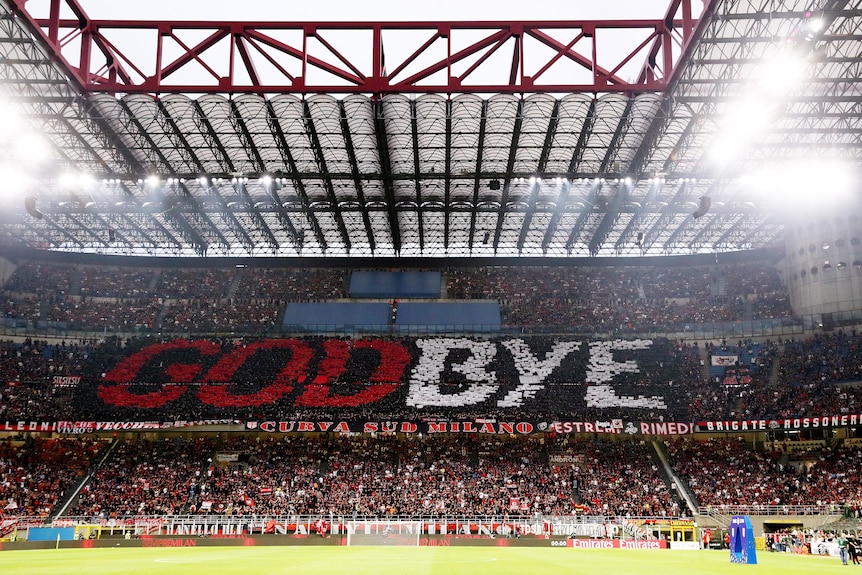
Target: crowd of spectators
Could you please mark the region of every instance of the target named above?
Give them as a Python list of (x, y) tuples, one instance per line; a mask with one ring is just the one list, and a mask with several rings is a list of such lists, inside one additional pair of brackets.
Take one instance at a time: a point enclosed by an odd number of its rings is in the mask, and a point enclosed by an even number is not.
[(97, 468), (90, 482), (86, 484), (67, 514), (105, 519), (119, 516), (181, 514), (189, 512), (200, 494), (200, 486), (207, 470), (207, 460), (213, 455), (214, 439), (205, 437), (178, 437), (168, 439), (156, 440), (136, 439), (123, 442), (112, 456)]
[(782, 453), (755, 451), (741, 438), (711, 438), (703, 441), (685, 438), (666, 442), (669, 463), (691, 489), (700, 507), (710, 507), (719, 512), (727, 506), (750, 506), (754, 508), (772, 506), (800, 506), (812, 509), (818, 506), (830, 506), (841, 510), (846, 502), (857, 501), (862, 497), (862, 477), (858, 472), (862, 459), (862, 452), (854, 447), (825, 447), (789, 458)]
[(309, 302), (349, 298), (349, 272), (343, 269), (273, 268), (239, 268), (240, 278), (236, 291), (236, 297), (253, 300), (277, 300)]
[[(679, 516), (684, 514), (643, 444), (632, 441), (589, 443), (537, 438), (442, 436), (429, 437), (363, 436), (313, 437), (293, 435), (263, 437), (248, 435), (226, 437), (215, 445), (208, 440), (130, 441), (122, 445), (114, 457), (101, 466), (68, 515), (107, 518), (132, 515), (160, 515), (176, 513), (219, 514), (424, 517), (487, 516), (529, 517), (586, 513), (613, 516)], [(547, 464), (549, 452), (567, 457), (573, 464)]]
[(45, 320), (62, 325), (69, 330), (91, 330), (114, 333), (119, 332), (123, 333), (149, 331), (155, 326), (164, 305), (156, 298), (123, 299), (89, 298), (75, 296), (67, 296), (55, 299), (50, 304), (45, 306)]
[(221, 298), (227, 296), (233, 277), (232, 270), (209, 268), (166, 268), (161, 271), (155, 289), (154, 295), (160, 298)]
[[(277, 316), (288, 302), (328, 301), (349, 299), (349, 270), (245, 267), (213, 268), (137, 268), (110, 266), (21, 263), (3, 285), (4, 317), (70, 330), (156, 331), (203, 332), (238, 329), (251, 333), (277, 325)], [(446, 299), (497, 299), (505, 326), (584, 333), (632, 334), (691, 330), (699, 325), (767, 318), (788, 318), (793, 315), (774, 268), (765, 263), (701, 267), (482, 267), (444, 270)]]
[[(688, 509), (648, 444), (637, 440), (578, 440), (552, 433), (534, 437), (450, 435), (420, 436), (372, 435), (258, 435), (249, 433), (205, 437), (193, 435), (156, 439), (125, 439), (99, 464), (97, 456), (109, 442), (92, 438), (40, 439), (28, 435), (0, 441), (0, 500), (8, 516), (46, 516), (84, 474), (91, 476), (64, 514), (99, 521), (122, 517), (194, 514), (219, 515), (286, 515), (412, 517), (597, 515), (630, 517), (686, 517)], [(664, 441), (671, 469), (693, 493), (697, 505), (719, 512), (737, 505), (755, 509), (828, 508), (854, 516), (861, 515), (862, 479), (858, 473), (862, 451), (852, 447), (823, 447), (789, 456), (780, 452), (756, 451), (741, 438), (711, 438), (703, 441), (686, 438)]]
[(570, 325), (585, 331), (624, 333), (680, 330), (693, 325), (751, 319), (786, 318), (792, 315), (787, 296), (782, 291), (777, 271), (766, 263), (681, 268), (665, 267), (495, 267), (447, 270), (447, 297), (459, 299), (499, 299), (506, 324), (535, 326)]
[(151, 296), (151, 286), (157, 277), (154, 269), (148, 268), (143, 269), (123, 267), (81, 266), (80, 295), (86, 297), (104, 297), (115, 298), (126, 301), (133, 301), (147, 298)]
[(738, 419), (755, 419), (801, 417), (813, 415), (838, 415), (859, 412), (862, 408), (862, 387), (857, 385), (862, 378), (862, 338), (854, 331), (848, 332), (839, 331), (832, 334), (815, 334), (802, 340), (790, 339), (783, 342), (783, 351), (770, 353), (772, 361), (777, 362), (777, 385), (750, 385), (739, 390)]
[[(309, 336), (290, 340), (239, 338), (179, 340), (143, 337), (54, 343), (34, 340), (0, 342), (0, 419), (61, 420), (179, 420), (216, 418), (265, 419), (300, 419), (304, 418), (363, 419), (465, 418), (548, 419), (584, 421), (618, 418), (645, 421), (706, 421), (778, 418), (862, 412), (862, 387), (851, 383), (817, 380), (801, 384), (771, 383), (774, 361), (788, 375), (784, 360), (793, 367), (798, 359), (798, 345), (779, 354), (776, 342), (699, 344), (657, 338), (640, 350), (618, 351), (616, 361), (635, 360), (637, 371), (615, 371), (608, 381), (587, 381), (588, 374), (601, 368), (602, 351), (586, 340), (564, 355), (558, 366), (543, 374), (537, 390), (511, 405), (498, 402), (523, 387), (522, 376), (530, 366), (568, 339), (534, 335), (516, 339), (537, 359), (516, 358), (509, 349), (514, 338), (488, 339), (497, 351), (485, 366), (499, 390), (482, 401), (435, 403), (418, 407), (407, 401), (412, 375), (424, 354), (413, 337), (351, 339)], [(746, 369), (733, 367), (734, 376), (710, 377), (704, 365), (714, 353), (750, 353)], [(440, 393), (462, 393), (468, 381), (463, 373), (443, 362)], [(214, 388), (192, 385), (178, 389), (180, 394), (158, 404), (147, 403), (149, 394), (160, 392), (178, 380), (214, 383)], [(153, 357), (122, 377), (107, 375), (141, 350), (156, 350)], [(452, 358), (467, 357), (470, 340), (457, 340), (464, 349), (452, 348)], [(282, 388), (280, 371), (293, 364), (287, 387)], [(183, 365), (196, 366), (194, 372), (184, 376), (178, 371)], [(80, 376), (72, 383), (65, 379), (58, 385), (54, 376)], [(807, 377), (808, 365), (804, 362), (796, 379)], [(241, 358), (240, 363), (226, 362), (225, 357)], [(200, 346), (214, 348), (202, 356)], [(856, 337), (835, 336), (836, 342)], [(385, 363), (390, 373), (377, 372)]]
[(786, 342), (781, 361), (779, 380), (782, 385), (803, 385), (815, 383), (827, 383), (862, 380), (862, 337), (855, 329), (849, 332), (841, 331), (817, 334), (803, 340), (790, 340)]
[(69, 265), (46, 263), (27, 263), (17, 267), (12, 275), (3, 283), (3, 292), (35, 294), (47, 297), (70, 294), (73, 286), (79, 276), (78, 268)]
[(559, 491), (570, 489), (577, 493), (574, 511), (593, 515), (678, 517), (687, 515), (687, 510), (661, 473), (650, 447), (639, 441), (595, 441), (588, 443), (570, 441), (564, 438), (555, 452), (574, 462), (569, 464), (553, 466), (551, 478), (559, 483)]
[[(240, 418), (253, 420), (319, 418), (344, 419), (412, 419), (419, 417), (470, 419), (475, 417), (586, 421), (618, 418), (645, 421), (705, 421), (765, 419), (859, 413), (862, 409), (862, 388), (855, 377), (834, 381), (822, 374), (812, 380), (807, 355), (798, 353), (803, 346), (822, 346), (823, 336), (817, 335), (809, 343), (795, 342), (780, 354), (777, 342), (693, 343), (655, 338), (644, 349), (615, 352), (617, 361), (634, 359), (637, 371), (616, 371), (607, 382), (587, 382), (588, 370), (600, 369), (601, 351), (588, 341), (566, 353), (558, 366), (541, 375), (539, 386), (513, 405), (498, 402), (523, 387), (522, 378), (531, 365), (570, 339), (540, 336), (516, 338), (530, 354), (517, 359), (509, 349), (514, 338), (489, 339), (496, 351), (484, 368), (499, 390), (482, 401), (436, 403), (417, 407), (407, 401), (413, 375), (424, 353), (413, 337), (363, 338), (309, 336), (287, 340), (234, 337), (186, 340), (186, 345), (173, 344), (173, 338), (137, 337), (123, 340), (111, 336), (103, 341), (83, 340), (56, 343), (34, 340), (0, 342), (0, 420), (172, 420)], [(440, 393), (457, 398), (469, 384), (464, 374), (444, 361), (440, 377)], [(705, 368), (713, 354), (746, 353), (746, 368), (729, 367), (722, 377), (710, 377)], [(148, 404), (146, 397), (177, 381), (204, 382), (204, 378), (216, 387), (187, 386), (165, 403)], [(121, 379), (107, 375), (141, 350), (162, 348), (150, 346), (168, 346)], [(829, 337), (846, 349), (858, 349), (856, 334)], [(458, 340), (464, 349), (452, 348), (451, 359), (467, 357), (470, 340)], [(282, 387), (280, 371), (293, 364), (287, 387)], [(773, 382), (770, 374), (779, 373), (801, 383)], [(185, 365), (197, 367), (187, 376), (177, 371)], [(58, 380), (53, 376), (80, 376), (74, 380)], [(202, 357), (199, 346), (214, 347)], [(227, 357), (241, 358), (240, 363), (225, 362)]]
[[(635, 361), (638, 368), (615, 373), (608, 382), (619, 396), (661, 397), (661, 405), (592, 404), (584, 398), (592, 388), (587, 383), (587, 371), (609, 367), (603, 354), (583, 341), (559, 360), (559, 366), (542, 375), (541, 384), (521, 402), (501, 406), (498, 401), (522, 388), (521, 374), (536, 362), (522, 358), (520, 366), (505, 344), (511, 339), (492, 339), (480, 346), (492, 345), (496, 351), (483, 372), (499, 385), (499, 391), (478, 402), (457, 399), (471, 381), (457, 368), (441, 362), (441, 394), (455, 393), (450, 402), (435, 402), (419, 409), (407, 401), (412, 370), (417, 369), (423, 354), (414, 337), (358, 339), (312, 336), (287, 340), (251, 340), (232, 338), (217, 340), (193, 340), (194, 345), (176, 345), (167, 340), (136, 338), (120, 346), (116, 341), (99, 346), (89, 357), (74, 407), (81, 419), (206, 419), (210, 418), (285, 419), (317, 418), (352, 419), (413, 419), (418, 416), (441, 418), (552, 418), (583, 420), (634, 416), (644, 420), (687, 420), (691, 382), (701, 380), (701, 363), (696, 346), (658, 338), (637, 349), (618, 351), (618, 360)], [(164, 385), (176, 382), (182, 365), (196, 366), (190, 377), (215, 384), (215, 388), (192, 386), (158, 405), (147, 404), (148, 392), (161, 393)], [(533, 335), (516, 340), (540, 358), (568, 340)], [(162, 349), (154, 346), (169, 347), (122, 377), (111, 371), (138, 351)], [(471, 340), (461, 340), (449, 352), (453, 358), (468, 357)], [(275, 383), (287, 365), (292, 365), (287, 388)], [(226, 356), (242, 358), (240, 363), (224, 362)], [(202, 356), (200, 346), (214, 348)], [(600, 389), (608, 393), (611, 387), (604, 385)], [(118, 390), (122, 396), (107, 395)]]
[(18, 442), (8, 438), (0, 442), (0, 515), (47, 516), (67, 490), (79, 480), (91, 465), (96, 455), (107, 442), (90, 439), (40, 439), (28, 435)]
[(166, 308), (160, 326), (163, 331), (202, 333), (214, 332), (267, 333), (274, 331), (279, 325), (279, 317), (287, 302), (265, 299), (225, 299), (216, 300), (210, 299), (194, 299), (172, 300)]
[(64, 384), (60, 386), (54, 382), (54, 377), (80, 376), (83, 372), (84, 363), (88, 361), (93, 345), (81, 342), (55, 344), (42, 341), (28, 339), (23, 342), (0, 341), (0, 420), (51, 420), (60, 418), (70, 413), (70, 406), (74, 397), (74, 388)]

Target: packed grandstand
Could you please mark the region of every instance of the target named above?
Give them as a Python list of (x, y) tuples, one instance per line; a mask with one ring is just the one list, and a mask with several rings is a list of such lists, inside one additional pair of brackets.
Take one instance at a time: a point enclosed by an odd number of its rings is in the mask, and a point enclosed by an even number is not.
[[(286, 333), (279, 322), (293, 302), (352, 302), (349, 270), (229, 269), (166, 269), (21, 262), (3, 284), (6, 327), (42, 331), (46, 337), (11, 338), (0, 344), (0, 420), (5, 431), (0, 448), (0, 497), (6, 534), (25, 525), (69, 519), (89, 524), (142, 525), (150, 518), (259, 516), (273, 519), (369, 517), (405, 520), (484, 517), (526, 522), (555, 517), (690, 521), (707, 514), (859, 515), (862, 490), (857, 432), (862, 426), (862, 336), (852, 327), (808, 334), (790, 310), (773, 266), (764, 261), (724, 266), (672, 268), (465, 268), (440, 271), (447, 302), (493, 299), (501, 307), (503, 328), (496, 333), (403, 334), (394, 322), (383, 333)], [(713, 340), (690, 337), (705, 322), (749, 322), (757, 316), (786, 333)], [(387, 314), (404, 303), (387, 298)], [(595, 324), (578, 318), (588, 309)]]
[[(859, 2), (778, 2), (669, 0), (657, 15), (645, 19), (491, 23), (195, 23), (90, 19), (79, 0), (0, 1), (0, 108), (9, 100), (21, 115), (20, 133), (0, 131), (0, 168), (12, 162), (39, 174), (0, 211), (0, 550), (89, 538), (184, 545), (193, 536), (339, 544), (381, 536), (396, 544), (505, 537), (573, 547), (618, 546), (689, 549), (727, 547), (740, 515), (771, 550), (838, 554), (837, 531), (862, 532), (862, 248), (858, 181), (838, 177), (859, 172)], [(34, 125), (53, 151), (51, 164), (30, 165), (22, 143)], [(604, 48), (641, 28), (647, 32), (619, 62), (599, 63)], [(514, 46), (501, 80), (475, 84), (472, 74)], [(360, 61), (358, 44), (326, 41), (344, 32), (368, 35), (369, 62)], [(399, 55), (390, 32), (428, 40)], [(151, 63), (135, 60), (149, 36), (160, 38)], [(766, 101), (752, 120), (734, 118), (754, 97)], [(231, 41), (229, 66), (209, 49)], [(128, 53), (113, 33), (142, 41)], [(794, 73), (771, 74), (771, 66), (787, 59)], [(197, 62), (218, 85), (198, 83)], [(442, 61), (432, 47), (447, 42)]]

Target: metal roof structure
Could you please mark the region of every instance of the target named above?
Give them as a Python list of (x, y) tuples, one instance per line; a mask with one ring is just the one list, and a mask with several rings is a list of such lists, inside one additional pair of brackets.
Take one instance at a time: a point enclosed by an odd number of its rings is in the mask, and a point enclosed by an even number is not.
[[(0, 229), (2, 244), (53, 250), (127, 255), (329, 257), (549, 257), (670, 255), (758, 249), (783, 240), (782, 193), (766, 193), (747, 176), (767, 165), (808, 165), (816, 159), (862, 171), (862, 0), (705, 0), (670, 0), (665, 17), (654, 20), (462, 23), (458, 22), (338, 23), (107, 21), (90, 20), (77, 0), (48, 0), (43, 13), (29, 13), (26, 0), (0, 0), (0, 92), (51, 148), (51, 161), (31, 168), (21, 153), (22, 130), (1, 136), (0, 161), (26, 171), (20, 182), (7, 177)], [(792, 63), (775, 76), (770, 67), (777, 61)], [(719, 161), (715, 149), (731, 151)]]

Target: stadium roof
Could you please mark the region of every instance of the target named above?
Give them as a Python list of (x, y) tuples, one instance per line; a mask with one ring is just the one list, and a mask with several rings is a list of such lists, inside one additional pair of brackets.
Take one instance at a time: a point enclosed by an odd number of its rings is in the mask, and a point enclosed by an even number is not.
[[(814, 197), (819, 203), (850, 189), (862, 161), (862, 5), (861, 1), (669, 0), (661, 15), (644, 19), (466, 22), (273, 22), (98, 20), (87, 15), (84, 0), (0, 0), (0, 91), (20, 123), (1, 119), (0, 158), (4, 167), (0, 243), (42, 249), (129, 255), (358, 257), (555, 257), (669, 255), (757, 249), (781, 243), (786, 215)], [(38, 164), (40, 141), (48, 158)]]

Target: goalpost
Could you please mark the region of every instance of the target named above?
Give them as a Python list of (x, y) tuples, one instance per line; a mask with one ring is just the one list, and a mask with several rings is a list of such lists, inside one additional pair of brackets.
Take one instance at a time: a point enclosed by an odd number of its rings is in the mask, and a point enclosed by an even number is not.
[(422, 521), (354, 521), (347, 524), (346, 542), (348, 546), (419, 546), (423, 525)]

